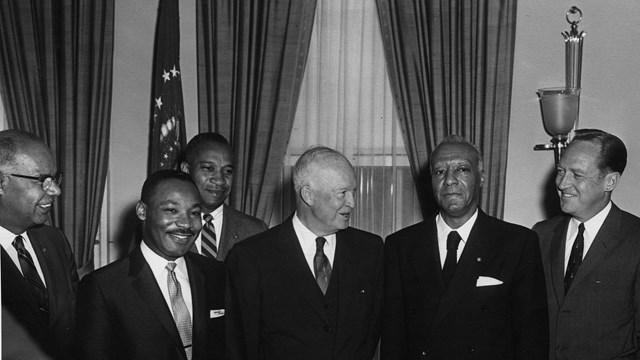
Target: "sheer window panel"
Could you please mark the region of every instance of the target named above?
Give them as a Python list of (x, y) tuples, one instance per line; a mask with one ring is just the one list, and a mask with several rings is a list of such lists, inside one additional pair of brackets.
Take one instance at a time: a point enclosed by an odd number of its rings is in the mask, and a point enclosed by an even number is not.
[[(283, 174), (283, 189), (291, 189), (291, 168), (302, 153), (311, 146), (324, 145), (342, 152), (354, 166), (358, 182), (357, 205), (350, 225), (384, 236), (422, 220), (421, 211), (387, 77), (385, 62), (375, 3), (370, 0), (319, 0), (308, 60), (295, 120), (287, 152)], [(285, 191), (283, 198), (283, 216), (288, 216), (295, 207), (294, 193)]]

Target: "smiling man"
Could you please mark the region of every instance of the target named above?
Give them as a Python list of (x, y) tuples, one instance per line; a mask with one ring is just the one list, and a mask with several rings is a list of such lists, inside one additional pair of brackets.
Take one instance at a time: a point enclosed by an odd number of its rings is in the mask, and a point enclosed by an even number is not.
[[(55, 359), (69, 359), (72, 348), (74, 317), (75, 295), (78, 284), (78, 277), (75, 261), (67, 239), (59, 229), (46, 225), (53, 202), (60, 196), (62, 175), (58, 172), (52, 152), (43, 142), (32, 134), (17, 130), (0, 131), (0, 243), (2, 247), (1, 271), (2, 295), (2, 305), (47, 354)], [(3, 354), (18, 345), (6, 340), (11, 331), (3, 317)]]
[(330, 359), (369, 360), (373, 357), (379, 337), (382, 296), (383, 252), (382, 238), (348, 226), (355, 207), (356, 176), (353, 167), (341, 153), (325, 147), (315, 147), (302, 154), (293, 171), (293, 182), (296, 195), (296, 212), (281, 224), (267, 231), (235, 245), (227, 260), (233, 299), (230, 305), (229, 318), (233, 332), (228, 335), (230, 339), (242, 339), (233, 343), (231, 359), (265, 360), (288, 359)]
[(635, 359), (640, 357), (640, 219), (618, 208), (610, 199), (626, 166), (627, 152), (624, 143), (617, 137), (600, 130), (588, 129), (578, 129), (563, 153), (557, 170), (556, 183), (563, 214), (536, 224), (533, 229), (539, 234), (547, 286), (550, 327), (550, 359)]
[(531, 230), (490, 217), (478, 208), (478, 200), (484, 181), (484, 167), (481, 154), (477, 147), (459, 136), (451, 135), (443, 140), (432, 153), (430, 161), (432, 189), (440, 210), (438, 214), (389, 236), (385, 244), (385, 288), (381, 356), (382, 360), (433, 359), (547, 359), (548, 329), (544, 279), (537, 236)]
[(183, 156), (184, 160), (181, 164), (181, 169), (192, 177), (200, 194), (202, 210), (202, 224), (203, 230), (196, 240), (194, 246), (200, 254), (215, 258), (219, 261), (224, 261), (228, 252), (236, 243), (248, 237), (266, 230), (267, 226), (263, 221), (234, 209), (224, 203), (231, 191), (234, 172), (233, 153), (230, 145), (226, 139), (218, 133), (206, 132), (194, 136), (188, 143)]
[(83, 278), (78, 293), (78, 342), (80, 359), (167, 359), (223, 359), (225, 338), (224, 326), (226, 273), (223, 265), (211, 259), (189, 251), (201, 227), (200, 220), (201, 205), (196, 186), (188, 175), (175, 170), (163, 170), (150, 175), (143, 185), (141, 199), (136, 207), (136, 214), (142, 222), (143, 239), (139, 247), (128, 256), (93, 272)]

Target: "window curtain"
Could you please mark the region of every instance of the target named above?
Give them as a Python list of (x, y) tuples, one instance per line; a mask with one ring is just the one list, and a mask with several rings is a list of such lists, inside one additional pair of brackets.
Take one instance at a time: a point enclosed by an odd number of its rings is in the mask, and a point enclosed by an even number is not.
[(54, 152), (59, 170), (64, 172), (61, 198), (54, 203), (51, 219), (53, 225), (62, 229), (70, 240), (81, 276), (93, 269), (93, 244), (97, 234), (108, 166), (108, 152), (110, 121), (112, 75), (114, 0), (98, 1), (40, 1), (2, 0), (0, 6), (0, 90), (5, 108), (9, 127), (31, 132), (42, 138)]
[[(286, 182), (285, 188), (291, 189), (291, 168), (302, 153), (311, 146), (320, 144), (339, 150), (350, 160), (356, 172), (358, 184), (355, 210), (350, 225), (384, 236), (421, 220), (420, 208), (396, 113), (385, 67), (384, 51), (374, 2), (358, 0), (319, 0), (303, 85), (287, 155), (283, 178)], [(292, 190), (283, 201), (283, 216), (287, 216), (295, 209), (295, 198)]]
[(485, 159), (485, 181), (480, 198), (480, 207), (489, 214), (499, 217), (503, 216), (505, 179), (506, 170), (516, 16), (516, 0), (446, 0), (434, 1), (412, 0), (376, 0), (392, 91), (401, 121), (406, 146), (414, 176), (421, 196), (423, 212), (428, 215), (437, 209), (431, 193), (428, 170), (428, 156), (439, 141), (448, 134), (460, 134), (480, 147)]
[(197, 0), (197, 17), (199, 130), (219, 132), (230, 140), (235, 153), (235, 173), (229, 202), (231, 206), (262, 219), (268, 224), (276, 224), (278, 220), (273, 216), (276, 206), (276, 199), (282, 190), (280, 184), (283, 160), (290, 134), (305, 66), (316, 4), (316, 0), (225, 0), (217, 1)]

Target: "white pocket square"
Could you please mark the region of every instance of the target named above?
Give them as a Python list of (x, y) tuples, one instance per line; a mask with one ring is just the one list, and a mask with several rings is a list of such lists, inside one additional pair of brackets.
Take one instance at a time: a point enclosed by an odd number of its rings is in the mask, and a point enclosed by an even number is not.
[(216, 318), (221, 317), (225, 315), (225, 309), (218, 309), (216, 310), (210, 310), (210, 318)]
[(491, 277), (479, 276), (476, 283), (476, 287), (493, 286), (499, 285), (504, 283), (501, 280), (497, 279)]

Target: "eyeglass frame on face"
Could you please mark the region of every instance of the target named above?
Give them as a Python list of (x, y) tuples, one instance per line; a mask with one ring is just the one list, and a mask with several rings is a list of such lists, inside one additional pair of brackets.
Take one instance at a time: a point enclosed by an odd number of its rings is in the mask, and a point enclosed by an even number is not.
[(20, 178), (28, 179), (32, 180), (36, 180), (40, 182), (44, 191), (48, 191), (51, 187), (54, 182), (58, 186), (60, 186), (62, 182), (63, 176), (63, 172), (59, 172), (53, 175), (49, 174), (45, 174), (37, 176), (34, 176), (19, 174), (10, 173), (9, 175)]

